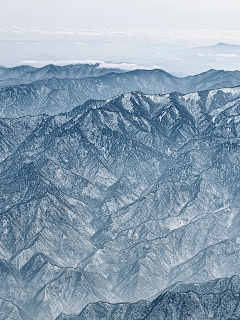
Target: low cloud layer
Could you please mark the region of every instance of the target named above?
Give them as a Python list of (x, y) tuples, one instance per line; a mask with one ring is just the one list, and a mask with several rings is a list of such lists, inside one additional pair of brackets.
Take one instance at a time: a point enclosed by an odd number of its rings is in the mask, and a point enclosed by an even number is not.
[(231, 54), (224, 53), (220, 53), (215, 56), (226, 58), (237, 58), (240, 56), (237, 54), (233, 54), (229, 53)]
[(123, 70), (130, 71), (138, 69), (146, 69), (150, 70), (160, 68), (156, 65), (151, 66), (153, 67), (148, 67), (140, 66), (136, 64), (126, 63), (109, 63), (99, 60), (24, 60), (21, 62), (21, 66), (22, 65), (43, 66), (51, 64), (59, 65), (64, 66), (64, 65), (77, 64), (83, 64), (98, 65), (99, 68), (112, 69), (119, 69)]
[(170, 41), (171, 42), (182, 40), (182, 41), (201, 40), (215, 40), (219, 42), (225, 42), (240, 43), (240, 30), (182, 30), (178, 29), (166, 30), (142, 29), (75, 29), (73, 28), (69, 29), (47, 28), (33, 28), (13, 27), (0, 27), (0, 34), (13, 33), (21, 35), (22, 34), (32, 34), (53, 35), (86, 36), (128, 36), (141, 37), (141, 36), (153, 38), (157, 38)]

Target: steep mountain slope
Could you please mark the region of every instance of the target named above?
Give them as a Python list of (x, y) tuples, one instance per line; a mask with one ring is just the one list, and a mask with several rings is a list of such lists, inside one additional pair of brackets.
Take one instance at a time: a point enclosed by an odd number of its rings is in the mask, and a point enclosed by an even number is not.
[(1, 161), (10, 154), (13, 153), (21, 142), (23, 142), (25, 139), (47, 116), (48, 115), (41, 115), (33, 117), (28, 116), (23, 118), (13, 119), (0, 119), (0, 161)]
[[(2, 299), (0, 299), (0, 319), (13, 320), (20, 320), (24, 319), (23, 317), (21, 317), (19, 311), (17, 307), (13, 305), (10, 301), (6, 301)], [(27, 320), (27, 318), (25, 318), (26, 319)], [(29, 319), (30, 320), (30, 317)]]
[(169, 288), (162, 294), (150, 303), (147, 301), (141, 301), (134, 304), (127, 303), (113, 304), (99, 302), (94, 304), (90, 304), (78, 315), (73, 314), (68, 316), (62, 313), (56, 320), (71, 320), (90, 319), (94, 320), (103, 319), (129, 320), (158, 319), (170, 320), (175, 319), (179, 320), (184, 319), (217, 319), (238, 319), (240, 315), (240, 280), (237, 276), (230, 278), (224, 278), (197, 284), (181, 285), (175, 285), (169, 292)]
[(232, 291), (233, 292), (239, 293), (240, 289), (240, 279), (238, 276), (234, 276), (230, 278), (221, 278), (199, 283), (190, 283), (186, 284), (179, 282), (165, 289), (164, 292), (187, 292), (191, 291), (197, 294), (206, 294), (213, 293), (220, 294), (228, 290)]
[(153, 94), (157, 93), (162, 94), (173, 92), (187, 93), (202, 90), (207, 90), (225, 87), (232, 87), (240, 85), (240, 71), (231, 72), (211, 70), (199, 75), (183, 78), (178, 78), (173, 76), (162, 70), (136, 70), (119, 74), (115, 72), (105, 74), (101, 76), (78, 79), (63, 79), (53, 78), (41, 80), (28, 84), (16, 86), (9, 86), (0, 88), (0, 117), (16, 117), (28, 115), (37, 115), (41, 113), (56, 114), (62, 112), (66, 112), (90, 99), (107, 99), (120, 94), (132, 91), (141, 91), (146, 94)]
[[(106, 302), (137, 301), (150, 298), (177, 282), (197, 282), (240, 275), (239, 207), (240, 167), (239, 141), (240, 129), (240, 88), (227, 88), (188, 94), (146, 95), (136, 92), (121, 95), (106, 101), (90, 101), (68, 113), (51, 116), (24, 117), (12, 120), (2, 119), (2, 141), (12, 142), (12, 148), (1, 148), (0, 179), (0, 282), (4, 284), (0, 289), (0, 297), (13, 303), (34, 319), (56, 319), (60, 313), (79, 314), (89, 302), (101, 301)], [(157, 303), (155, 310), (164, 310), (160, 303), (168, 304), (170, 300), (184, 305), (189, 302), (191, 307), (196, 302), (196, 310), (205, 303), (203, 318), (210, 302), (216, 304), (222, 299), (238, 302), (238, 291), (233, 293), (226, 291), (217, 292), (215, 296), (199, 297), (209, 292), (181, 293), (168, 293), (151, 303), (143, 303), (145, 310)], [(103, 304), (103, 310), (116, 310), (108, 304)], [(224, 312), (221, 304), (214, 312)], [(148, 314), (149, 319), (153, 319), (154, 313)], [(232, 290), (231, 286), (226, 286), (226, 290)]]

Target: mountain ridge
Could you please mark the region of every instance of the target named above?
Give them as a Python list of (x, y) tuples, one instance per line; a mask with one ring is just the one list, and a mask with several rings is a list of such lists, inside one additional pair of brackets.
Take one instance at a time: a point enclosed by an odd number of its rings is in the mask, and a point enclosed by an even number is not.
[[(138, 320), (142, 319), (185, 319), (185, 317), (191, 317), (191, 319), (230, 319), (231, 316), (235, 318), (239, 315), (239, 299), (239, 286), (237, 291), (232, 291), (228, 289), (215, 293), (210, 290), (204, 293), (197, 293), (191, 290), (182, 292), (171, 291), (167, 291), (152, 301), (151, 303), (147, 301), (140, 301), (134, 304), (124, 303), (113, 305), (100, 302), (94, 304), (90, 304), (84, 308), (80, 314), (76, 315), (68, 315), (62, 314), (55, 320), (67, 320), (90, 319), (96, 320), (99, 319), (110, 319), (110, 318), (127, 320), (134, 319)], [(234, 303), (234, 307), (228, 307), (226, 312), (226, 302), (230, 300)], [(228, 279), (220, 279), (220, 281), (230, 280)], [(201, 284), (207, 286), (208, 283)]]
[(224, 87), (234, 87), (240, 85), (240, 72), (220, 71), (213, 70), (194, 76), (190, 76), (183, 78), (177, 78), (160, 69), (154, 70), (137, 70), (121, 73), (108, 73), (97, 77), (93, 77), (78, 79), (62, 79), (52, 78), (40, 80), (32, 83), (5, 87), (0, 88), (0, 112), (1, 117), (17, 117), (27, 115), (36, 115), (42, 113), (47, 113), (51, 115), (66, 112), (90, 99), (99, 100), (104, 100), (120, 94), (135, 91), (141, 91), (146, 94), (165, 94), (173, 92), (179, 92), (184, 94), (199, 91), (217, 89)]
[[(240, 249), (239, 238), (239, 138), (240, 126), (239, 117), (240, 87), (235, 87), (185, 94), (147, 95), (137, 91), (119, 95), (111, 99), (100, 101), (91, 100), (67, 113), (1, 120), (0, 207), (1, 212), (0, 221), (0, 281), (5, 284), (0, 290), (0, 297), (11, 300), (34, 319), (56, 319), (61, 312), (79, 314), (88, 303), (97, 301), (131, 303), (157, 295), (176, 283), (200, 282), (240, 275), (239, 262)], [(175, 301), (190, 301), (196, 301), (192, 296), (174, 293)], [(230, 302), (233, 296), (230, 291), (225, 298)], [(171, 293), (165, 296), (168, 302), (172, 299)], [(211, 295), (204, 298), (211, 302)], [(11, 148), (5, 148), (7, 140)], [(216, 302), (222, 297), (215, 295)]]

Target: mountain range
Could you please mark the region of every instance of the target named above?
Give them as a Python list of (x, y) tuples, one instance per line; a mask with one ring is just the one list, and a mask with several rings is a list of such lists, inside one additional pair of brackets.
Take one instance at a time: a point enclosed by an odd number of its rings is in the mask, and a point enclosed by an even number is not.
[[(48, 320), (67, 319), (119, 319), (157, 319), (152, 310), (157, 310), (163, 319), (196, 319), (196, 310), (201, 310), (203, 319), (210, 319), (218, 313), (220, 319), (228, 319), (224, 314), (227, 305), (234, 320), (238, 318), (239, 289), (234, 291), (232, 283), (240, 281), (232, 275), (240, 276), (239, 196), (240, 180), (240, 116), (240, 87), (200, 91), (192, 93), (145, 94), (138, 91), (122, 94), (106, 100), (90, 100), (68, 112), (62, 112), (57, 115), (46, 114), (16, 118), (2, 118), (0, 124), (0, 269), (0, 302), (13, 319), (17, 311), (22, 319)], [(225, 289), (213, 292), (219, 283), (225, 283)], [(208, 80), (215, 74), (220, 72), (209, 71)], [(167, 318), (167, 312), (175, 314), (175, 318)], [(129, 73), (133, 80), (138, 72)], [(162, 71), (149, 72), (166, 75)], [(178, 310), (176, 306), (190, 306)], [(195, 76), (204, 81), (204, 75)], [(208, 281), (220, 278), (224, 279), (213, 282)], [(145, 299), (152, 302), (137, 302)], [(133, 310), (131, 318), (128, 310)], [(164, 311), (169, 303), (170, 309)], [(193, 285), (200, 282), (207, 284)]]
[[(121, 73), (112, 72), (106, 73), (108, 69), (100, 69), (96, 66), (87, 65), (58, 67), (50, 65), (44, 68), (32, 71), (32, 67), (19, 67), (19, 78), (37, 79), (41, 74), (41, 80), (35, 81), (28, 84), (23, 84), (1, 87), (0, 90), (0, 116), (5, 118), (20, 117), (28, 115), (37, 115), (41, 113), (46, 113), (50, 115), (67, 112), (73, 108), (82, 104), (90, 99), (105, 100), (117, 95), (134, 91), (140, 91), (146, 94), (164, 94), (174, 92), (184, 93), (238, 86), (240, 85), (240, 71), (211, 70), (198, 75), (181, 78), (176, 77), (160, 69), (152, 70), (137, 70)], [(17, 79), (18, 68), (15, 68), (5, 73), (14, 74)], [(11, 82), (12, 78), (6, 81)], [(99, 75), (101, 72), (106, 74)], [(76, 78), (67, 78), (71, 76)]]
[(9, 68), (0, 65), (0, 87), (16, 85), (23, 84), (27, 84), (35, 81), (53, 78), (62, 79), (79, 79), (87, 77), (95, 77), (103, 75), (112, 72), (118, 73), (122, 73), (125, 71), (117, 68), (105, 68), (101, 67), (99, 63), (93, 64), (73, 64), (64, 66), (60, 66), (51, 64), (45, 66), (41, 68), (38, 68), (27, 65), (23, 65), (15, 67)]

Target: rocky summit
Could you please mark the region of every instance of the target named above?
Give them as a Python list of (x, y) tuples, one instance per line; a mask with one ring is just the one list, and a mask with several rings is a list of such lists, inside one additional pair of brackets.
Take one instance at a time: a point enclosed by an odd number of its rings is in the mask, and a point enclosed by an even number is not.
[(144, 94), (138, 91), (122, 94), (107, 100), (90, 100), (68, 112), (51, 115), (47, 114), (17, 118), (2, 118), (0, 122), (0, 238), (0, 319), (48, 320), (67, 319), (239, 319), (240, 238), (240, 87), (234, 87), (188, 93), (170, 93), (163, 95)]

